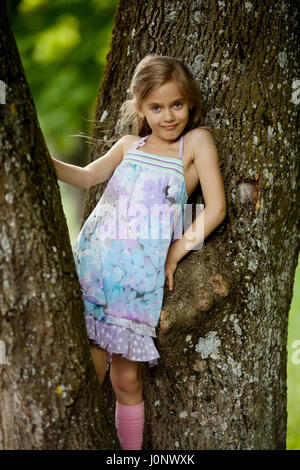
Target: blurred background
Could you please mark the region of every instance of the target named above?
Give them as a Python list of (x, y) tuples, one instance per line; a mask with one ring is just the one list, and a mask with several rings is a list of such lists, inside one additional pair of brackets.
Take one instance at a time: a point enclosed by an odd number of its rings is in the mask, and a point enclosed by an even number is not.
[[(97, 93), (104, 70), (118, 0), (8, 0), (8, 10), (14, 34), (37, 111), (39, 120), (50, 154), (57, 159), (83, 167), (88, 163), (88, 155), (89, 151), (87, 138), (74, 136), (74, 134), (91, 135)], [(289, 314), (287, 376), (288, 374), (288, 416), (287, 449), (300, 449), (300, 272), (299, 262), (294, 282), (294, 295)], [(67, 221), (71, 244), (75, 242), (79, 230), (85, 192), (59, 181), (62, 202)]]

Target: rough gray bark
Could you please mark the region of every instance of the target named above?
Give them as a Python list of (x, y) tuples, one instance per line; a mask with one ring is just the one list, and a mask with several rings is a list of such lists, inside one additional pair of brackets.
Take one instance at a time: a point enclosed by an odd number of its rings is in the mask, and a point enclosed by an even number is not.
[(46, 147), (38, 122), (36, 112), (8, 19), (5, 2), (0, 1), (0, 78), (5, 84), (5, 103), (0, 104), (0, 331), (1, 348), (5, 345), (5, 355), (2, 350), (0, 369), (0, 449), (119, 449), (119, 443), (98, 383), (89, 349), (83, 315), (84, 309), (65, 218), (62, 207), (57, 177)]
[[(227, 215), (225, 221), (206, 239), (202, 250), (191, 252), (181, 261), (175, 274), (174, 292), (166, 290), (156, 344), (161, 355), (159, 366), (153, 369), (143, 368), (145, 415), (144, 449), (285, 449), (287, 413), (286, 361), (287, 325), (299, 245), (297, 226), (299, 219), (299, 189), (296, 184), (299, 173), (297, 118), (299, 106), (299, 48), (295, 31), (299, 21), (298, 3), (281, 1), (222, 2), (207, 0), (151, 0), (147, 2), (121, 0), (116, 15), (112, 41), (104, 77), (98, 93), (91, 160), (98, 158), (120, 137), (119, 108), (127, 93), (135, 66), (147, 54), (152, 52), (181, 58), (194, 74), (203, 93), (208, 112), (208, 124), (218, 130), (221, 137), (217, 144), (227, 196)], [(90, 214), (106, 186), (107, 182), (88, 190), (83, 220)], [(103, 388), (113, 416), (115, 399), (107, 373)], [(188, 202), (204, 203), (199, 186)]]

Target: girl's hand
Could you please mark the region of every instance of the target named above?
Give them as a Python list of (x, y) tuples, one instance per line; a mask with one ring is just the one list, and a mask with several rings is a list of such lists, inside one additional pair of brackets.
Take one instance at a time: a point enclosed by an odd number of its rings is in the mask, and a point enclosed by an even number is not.
[(174, 272), (176, 271), (177, 267), (177, 262), (176, 262), (171, 258), (167, 259), (169, 258), (167, 257), (165, 265), (165, 280), (169, 280), (168, 281), (169, 290), (173, 290), (174, 283), (173, 278)]

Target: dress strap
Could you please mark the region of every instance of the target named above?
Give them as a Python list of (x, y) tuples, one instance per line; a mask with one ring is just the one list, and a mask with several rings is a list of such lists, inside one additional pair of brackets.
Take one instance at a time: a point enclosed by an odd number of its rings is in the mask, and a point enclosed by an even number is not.
[(180, 160), (182, 160), (183, 152), (183, 134), (180, 139)]
[(138, 149), (140, 146), (144, 145), (146, 140), (149, 136), (151, 134), (148, 134), (137, 141), (135, 142), (133, 147), (134, 149)]

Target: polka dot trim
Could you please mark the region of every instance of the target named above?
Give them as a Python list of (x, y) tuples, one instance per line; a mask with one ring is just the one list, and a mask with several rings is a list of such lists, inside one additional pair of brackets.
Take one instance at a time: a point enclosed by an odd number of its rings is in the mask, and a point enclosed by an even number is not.
[(148, 366), (151, 367), (158, 365), (158, 361), (157, 360), (160, 356), (155, 346), (153, 338), (154, 337), (138, 334), (123, 326), (116, 325), (105, 323), (95, 318), (95, 316), (91, 314), (85, 314), (85, 320), (88, 337), (94, 344), (107, 351), (107, 360), (110, 365), (113, 353), (120, 354), (129, 360), (141, 362), (148, 362)]

